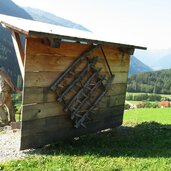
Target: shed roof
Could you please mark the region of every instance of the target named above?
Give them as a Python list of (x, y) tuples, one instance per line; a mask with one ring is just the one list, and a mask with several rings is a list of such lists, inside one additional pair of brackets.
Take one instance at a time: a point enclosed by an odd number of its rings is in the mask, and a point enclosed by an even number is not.
[(61, 39), (76, 41), (80, 41), (84, 42), (100, 44), (112, 44), (118, 46), (128, 47), (129, 48), (146, 49), (146, 47), (137, 46), (133, 45), (125, 44), (121, 42), (117, 42), (109, 41), (104, 39), (104, 40), (99, 39), (96, 35), (90, 32), (83, 31), (64, 27), (55, 25), (26, 19), (19, 18), (5, 15), (0, 15), (0, 22), (3, 26), (13, 30), (22, 34), (29, 37), (35, 36), (42, 37), (49, 37)]

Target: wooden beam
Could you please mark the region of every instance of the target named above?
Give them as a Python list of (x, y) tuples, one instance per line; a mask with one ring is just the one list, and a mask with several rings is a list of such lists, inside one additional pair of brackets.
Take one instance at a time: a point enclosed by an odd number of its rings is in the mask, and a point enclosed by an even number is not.
[(63, 35), (55, 33), (40, 32), (32, 30), (30, 30), (28, 34), (29, 37), (44, 37), (53, 38), (73, 41), (84, 42), (88, 43), (89, 44), (95, 44), (102, 45), (113, 46), (127, 48), (139, 49), (146, 50), (147, 48), (145, 47), (130, 45), (119, 43), (110, 42), (98, 40), (87, 38), (75, 37), (73, 36)]
[(1, 23), (3, 26), (4, 27), (9, 28), (7, 29), (13, 30), (13, 31), (23, 35), (26, 36), (28, 36), (28, 32), (24, 30), (14, 26), (3, 21), (1, 21)]
[(19, 66), (21, 73), (23, 79), (24, 77), (24, 64), (25, 56), (23, 48), (21, 42), (19, 35), (19, 34), (13, 31), (12, 32), (12, 36), (11, 34), (12, 38), (12, 39), (14, 46), (14, 50), (15, 48), (17, 58), (19, 65)]

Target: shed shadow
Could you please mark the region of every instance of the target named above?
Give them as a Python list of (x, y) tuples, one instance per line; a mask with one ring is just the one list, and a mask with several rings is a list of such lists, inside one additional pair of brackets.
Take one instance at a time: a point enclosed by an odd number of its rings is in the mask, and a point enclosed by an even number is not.
[(102, 156), (119, 157), (159, 157), (171, 157), (171, 125), (164, 125), (154, 122), (145, 122), (140, 124), (139, 124), (134, 127), (126, 127), (122, 126), (118, 128), (108, 130), (94, 134), (83, 136), (75, 140), (64, 142), (57, 144), (50, 145), (43, 148), (32, 151), (31, 153), (35, 154), (56, 155), (60, 154), (73, 156), (74, 155), (81, 156), (88, 155), (92, 155), (102, 157)]

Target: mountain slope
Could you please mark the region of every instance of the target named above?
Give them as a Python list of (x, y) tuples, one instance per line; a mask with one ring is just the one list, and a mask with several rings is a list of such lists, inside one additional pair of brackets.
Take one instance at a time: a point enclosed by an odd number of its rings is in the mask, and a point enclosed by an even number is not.
[(34, 20), (44, 22), (46, 23), (58, 25), (71, 28), (77, 29), (85, 31), (89, 31), (89, 30), (81, 25), (65, 19), (57, 16), (48, 12), (43, 11), (41, 10), (28, 7), (27, 8), (23, 8), (30, 14), (28, 15), (31, 15)]
[(139, 73), (152, 71), (152, 67), (151, 69), (150, 67), (146, 65), (135, 57), (136, 56), (131, 56), (130, 67), (129, 72), (129, 76)]
[[(1, 26), (0, 27), (0, 61), (1, 65), (3, 65), (10, 75), (11, 75), (14, 82), (16, 85), (18, 75), (20, 75), (20, 72), (18, 64), (15, 53), (12, 42), (10, 32), (9, 30), (5, 29)], [(32, 18), (27, 12), (18, 6), (10, 0), (0, 0), (0, 14), (11, 15), (11, 16), (20, 17), (28, 19), (32, 19)]]
[(168, 55), (163, 57), (159, 60), (158, 61), (158, 68), (161, 67), (159, 68), (166, 69), (170, 69), (171, 67), (171, 54)]
[(136, 50), (135, 52), (135, 56), (138, 56), (141, 61), (145, 64), (146, 64), (155, 70), (159, 70), (164, 69), (171, 68), (171, 48), (169, 49), (152, 50), (143, 51), (141, 50)]
[[(6, 29), (4, 29), (0, 24), (0, 64), (3, 65), (8, 72), (12, 77), (13, 80), (16, 85), (17, 83), (17, 78), (19, 74), (20, 76), (20, 72), (16, 56), (11, 38), (10, 31)], [(29, 19), (33, 20), (32, 16), (23, 9), (10, 0), (0, 0), (0, 14), (10, 15), (13, 16), (22, 18)], [(54, 24), (62, 25), (63, 26), (75, 28), (84, 30), (88, 31), (89, 30), (80, 25), (70, 21), (61, 18), (45, 12), (44, 14), (39, 11), (37, 13), (37, 20), (42, 21), (48, 21)], [(36, 18), (36, 14), (34, 15), (34, 18)], [(54, 20), (56, 19), (57, 21), (55, 22)], [(49, 18), (53, 17), (52, 18), (52, 19)]]
[(0, 0), (0, 13), (3, 14), (9, 15), (17, 17), (21, 17), (27, 19), (32, 19), (32, 17), (23, 9), (15, 4), (13, 1), (9, 0)]
[[(34, 19), (36, 20), (50, 23), (68, 27), (75, 28), (82, 30), (89, 31), (89, 30), (82, 26), (71, 21), (61, 18), (49, 13), (40, 10), (29, 8), (25, 9), (29, 12), (27, 12), (20, 7), (18, 6), (10, 0), (0, 0), (0, 13), (3, 14), (19, 17), (27, 19)], [(17, 78), (20, 73), (17, 60), (11, 39), (10, 32), (6, 29), (5, 29), (0, 26), (0, 36), (1, 34), (0, 41), (0, 61), (1, 65), (5, 66), (6, 70), (11, 74), (13, 79), (15, 83), (17, 82)], [(134, 57), (132, 57), (131, 60), (129, 75), (135, 74), (139, 72), (145, 72), (151, 70), (150, 68), (144, 65), (144, 64)]]

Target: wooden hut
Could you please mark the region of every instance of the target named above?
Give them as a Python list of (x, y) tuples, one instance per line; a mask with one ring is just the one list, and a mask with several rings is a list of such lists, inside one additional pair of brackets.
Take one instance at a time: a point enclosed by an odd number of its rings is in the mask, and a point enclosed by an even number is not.
[[(133, 54), (135, 48), (142, 49), (146, 49), (142, 47), (100, 40), (91, 33), (34, 21), (18, 18), (2, 15), (0, 15), (0, 21), (3, 26), (11, 31), (12, 38), (23, 80), (22, 116), (21, 139), (21, 150), (31, 148), (40, 147), (44, 145), (76, 137), (108, 128), (116, 127), (122, 125), (129, 65), (130, 61), (130, 55)], [(21, 35), (25, 37), (24, 47), (21, 42)]]

